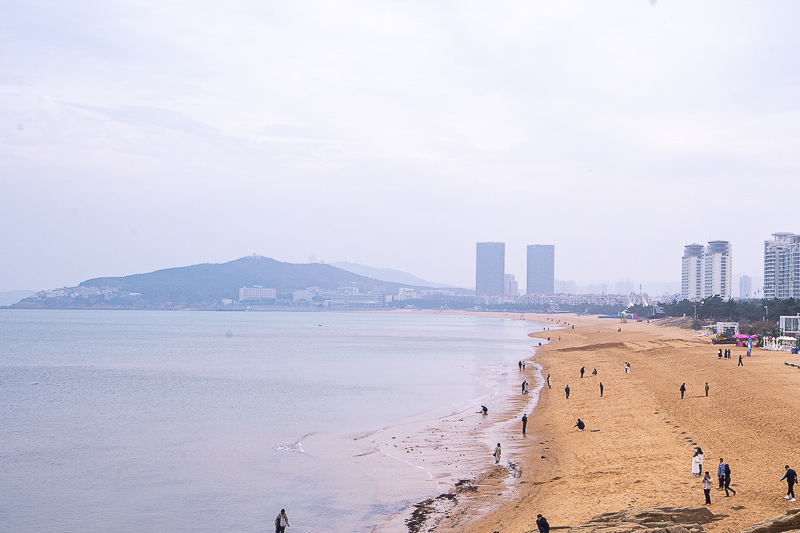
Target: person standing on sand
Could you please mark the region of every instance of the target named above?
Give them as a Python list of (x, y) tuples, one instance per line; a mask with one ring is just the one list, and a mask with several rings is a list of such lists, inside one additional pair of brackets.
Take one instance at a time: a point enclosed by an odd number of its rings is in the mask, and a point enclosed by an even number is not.
[(549, 389), (551, 389), (551, 377), (549, 373), (548, 374), (546, 380), (548, 388)]
[(281, 509), (280, 513), (278, 515), (275, 520), (276, 533), (284, 533), (286, 528), (290, 526), (287, 515), (286, 514), (285, 509)]
[(550, 533), (550, 526), (546, 518), (541, 515), (542, 514), (537, 514), (536, 524), (538, 529), (539, 533)]
[(604, 397), (603, 396), (604, 387), (602, 382), (599, 382), (600, 393), (600, 397)]
[(736, 491), (730, 487), (731, 477), (731, 470), (729, 465), (725, 464), (724, 472), (725, 478), (724, 485), (725, 493), (725, 497), (729, 497), (729, 491), (732, 492), (735, 497)]
[(727, 465), (721, 457), (720, 460), (717, 473), (718, 477), (719, 484), (719, 488), (721, 491), (724, 487), (725, 479), (725, 469)]
[(518, 363), (519, 370), (521, 371), (523, 367), (523, 365), (521, 359)]
[(501, 454), (502, 452), (500, 443), (497, 443), (497, 445), (494, 451), (493, 455), (495, 459), (495, 465), (499, 465), (501, 458)]
[(722, 350), (721, 347), (718, 351), (718, 358), (722, 358)]
[(522, 434), (525, 435), (526, 433), (526, 428), (528, 419), (525, 413), (524, 413), (522, 417)]
[(791, 501), (791, 502), (795, 502), (796, 500), (793, 488), (795, 483), (797, 482), (797, 476), (796, 472), (787, 465), (785, 467), (786, 472), (780, 481), (786, 479), (788, 487), (787, 490), (787, 494), (784, 498)]
[(710, 490), (711, 478), (709, 473), (707, 470), (703, 478), (702, 477), (704, 496), (705, 494), (705, 505), (711, 505)]
[(685, 383), (682, 383), (680, 390), (681, 400), (684, 399), (684, 395), (686, 391)]
[(705, 382), (705, 396), (708, 397), (709, 390), (709, 386), (708, 382)]
[(569, 385), (566, 385), (565, 390), (564, 388), (566, 399), (569, 399), (570, 390)]
[(743, 366), (743, 358), (742, 354), (740, 354), (738, 360), (738, 365), (736, 366)]
[(585, 367), (582, 366), (580, 370), (580, 377), (582, 378), (584, 377)]

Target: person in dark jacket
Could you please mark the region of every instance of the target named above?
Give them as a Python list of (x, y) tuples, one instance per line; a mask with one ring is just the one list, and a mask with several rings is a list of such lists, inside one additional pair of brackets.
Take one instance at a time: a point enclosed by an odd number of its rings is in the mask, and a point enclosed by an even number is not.
[(786, 480), (788, 485), (787, 494), (784, 498), (792, 502), (796, 501), (793, 488), (795, 483), (797, 482), (797, 476), (796, 472), (787, 465), (785, 467), (786, 472), (780, 481)]
[(569, 398), (570, 390), (569, 386), (567, 385), (564, 390), (565, 392), (565, 396), (567, 400)]
[(536, 523), (539, 533), (549, 533), (550, 529), (550, 526), (546, 518), (539, 514), (537, 516)]
[(685, 383), (682, 383), (681, 387), (680, 388), (681, 399), (684, 399), (684, 395), (686, 391)]
[(580, 419), (578, 417), (577, 422), (573, 427), (577, 427), (578, 429), (578, 431), (583, 431), (585, 427), (585, 423)]
[(736, 491), (730, 487), (731, 479), (731, 470), (729, 464), (726, 463), (724, 467), (725, 480), (724, 481), (725, 496), (728, 497), (729, 495), (729, 491), (732, 492), (735, 497)]

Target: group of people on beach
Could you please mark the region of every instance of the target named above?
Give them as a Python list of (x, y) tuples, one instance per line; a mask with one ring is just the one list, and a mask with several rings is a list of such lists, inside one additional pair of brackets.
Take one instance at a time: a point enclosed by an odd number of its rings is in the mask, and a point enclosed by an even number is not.
[[(718, 351), (718, 359), (732, 359), (731, 349), (725, 349), (724, 351), (720, 348)], [(739, 354), (738, 358), (738, 362), (737, 366), (743, 366), (743, 355)]]

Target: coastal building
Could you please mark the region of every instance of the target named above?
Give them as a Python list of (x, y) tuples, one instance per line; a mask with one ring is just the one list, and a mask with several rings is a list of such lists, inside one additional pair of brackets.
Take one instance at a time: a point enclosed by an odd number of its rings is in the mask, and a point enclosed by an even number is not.
[(703, 296), (703, 264), (702, 259), (705, 246), (698, 244), (685, 245), (682, 261), (682, 273), (681, 300), (700, 300)]
[(505, 274), (504, 279), (504, 294), (509, 295), (515, 297), (518, 295), (518, 283), (515, 279), (515, 274)]
[(304, 301), (309, 302), (313, 301), (314, 293), (311, 289), (306, 289), (300, 290), (293, 291), (293, 302), (299, 302)]
[(527, 294), (554, 294), (554, 287), (555, 283), (554, 272), (554, 245), (527, 245)]
[(732, 255), (732, 249), (731, 244), (727, 241), (710, 241), (706, 247), (703, 259), (704, 263), (704, 297), (707, 298), (717, 295), (726, 300), (730, 299), (732, 292), (732, 267), (731, 263)]
[(258, 286), (252, 287), (241, 287), (239, 290), (239, 301), (253, 300), (274, 299), (277, 297), (277, 291), (273, 288), (265, 288)]
[(717, 240), (709, 242), (707, 246), (692, 244), (685, 246), (682, 261), (681, 299), (694, 300), (715, 296), (719, 296), (726, 300), (730, 299), (732, 292), (732, 247), (728, 241)]
[(783, 232), (773, 233), (773, 239), (764, 241), (764, 299), (783, 299), (800, 297), (800, 235)]
[(399, 288), (398, 293), (393, 299), (400, 300), (410, 300), (418, 298), (416, 291), (412, 288)]
[(481, 296), (494, 296), (504, 294), (504, 277), (505, 243), (485, 242), (482, 243), (477, 243), (476, 256), (476, 295)]
[(577, 294), (577, 283), (573, 280), (555, 280), (555, 293), (560, 294)]
[(739, 297), (743, 299), (748, 299), (752, 297), (752, 277), (745, 275), (741, 275), (739, 281)]

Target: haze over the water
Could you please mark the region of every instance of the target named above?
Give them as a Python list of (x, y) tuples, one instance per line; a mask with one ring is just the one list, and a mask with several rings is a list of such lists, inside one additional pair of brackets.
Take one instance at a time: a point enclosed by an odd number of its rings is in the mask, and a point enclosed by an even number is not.
[(585, 283), (618, 280), (679, 282), (683, 245), (720, 238), (733, 242), (734, 285), (741, 274), (761, 277), (764, 240), (777, 231), (800, 232), (796, 198), (800, 157), (799, 5), (785, 2), (630, 2), (129, 2), (4, 2), (0, 8), (0, 282), (0, 291), (71, 286), (94, 276), (123, 275), (206, 262), (224, 262), (254, 253), (289, 262), (343, 261), (410, 272), (426, 280), (468, 287), (474, 285), (476, 241), (506, 242), (506, 267), (525, 287), (525, 245), (556, 245), (556, 277)]

